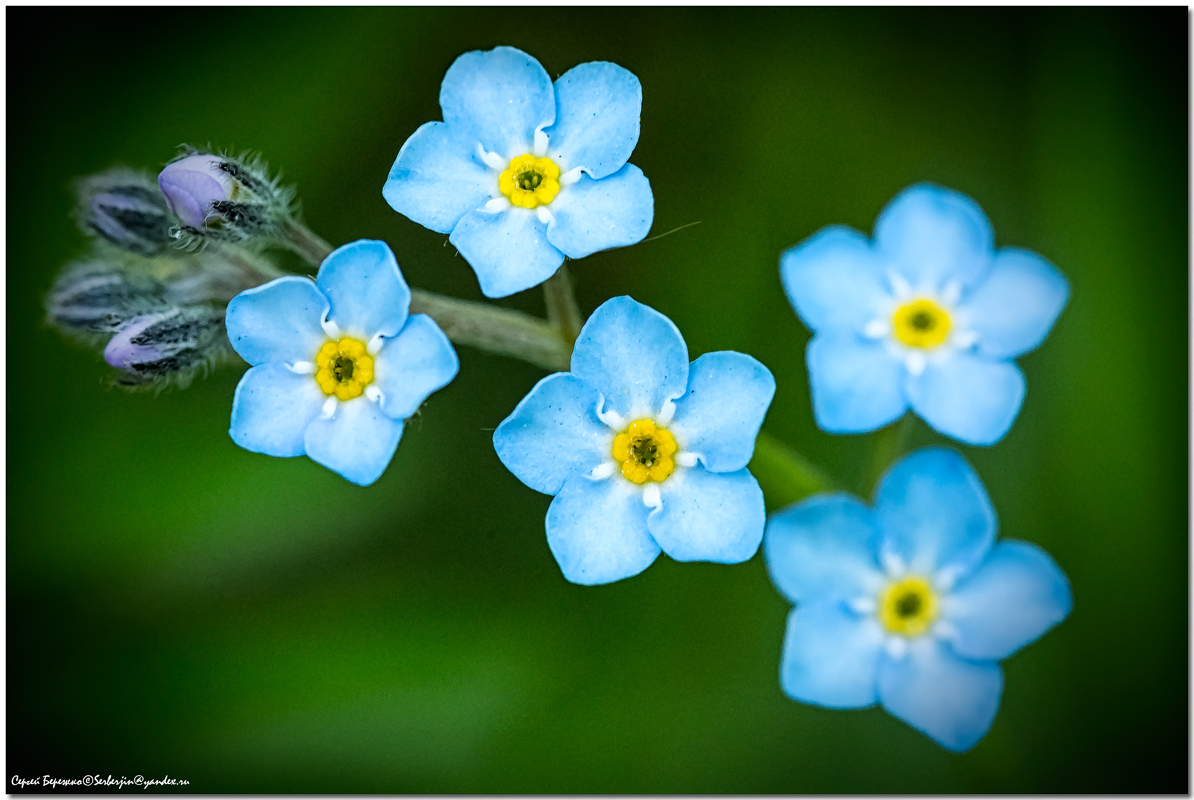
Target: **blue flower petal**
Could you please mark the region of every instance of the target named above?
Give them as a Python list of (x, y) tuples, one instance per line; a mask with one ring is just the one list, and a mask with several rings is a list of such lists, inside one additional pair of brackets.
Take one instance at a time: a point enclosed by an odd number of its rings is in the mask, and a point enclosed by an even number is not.
[(989, 731), (998, 709), (1003, 683), (1002, 672), (996, 662), (976, 662), (962, 659), (933, 637), (923, 636), (910, 642), (906, 656), (899, 660), (881, 659), (878, 675), (878, 693), (882, 705), (888, 712), (929, 736), (947, 749), (956, 752), (968, 751)]
[(993, 233), (988, 219), (979, 206), (970, 198), (958, 192), (929, 184), (917, 184), (903, 191), (884, 208), (875, 224), (874, 237), (877, 253), (882, 258), (917, 291), (938, 292), (950, 281), (959, 281), (964, 288), (974, 283), (986, 273), (992, 257)]
[(563, 188), (549, 208), (553, 216), (547, 230), (548, 241), (570, 258), (579, 259), (601, 250), (630, 245), (641, 241), (649, 231), (653, 220), (653, 197), (649, 182), (638, 167), (628, 164), (618, 172), (601, 180), (594, 180), (584, 175), (575, 183)]
[(800, 606), (788, 615), (780, 671), (780, 684), (785, 694), (798, 701), (833, 708), (860, 708), (872, 705), (877, 701), (877, 677), (884, 636), (876, 620), (851, 613), (837, 602), (818, 602)]
[(467, 140), (443, 122), (429, 122), (420, 127), (403, 145), (392, 167), (382, 192), (385, 199), (393, 209), (431, 230), (447, 235), (467, 212), (480, 208), (498, 191), (495, 171), (479, 160), (475, 141)]
[(908, 407), (901, 387), (904, 377), (904, 365), (889, 353), (885, 344), (862, 339), (850, 333), (827, 332), (816, 335), (807, 346), (806, 356), (814, 414), (819, 427), (829, 433), (860, 433), (880, 428), (901, 417)]
[(569, 478), (585, 476), (601, 463), (611, 459), (613, 431), (595, 415), (601, 396), (593, 387), (569, 373), (556, 373), (541, 380), (497, 428), (493, 438), (495, 449), (500, 460), (518, 479), (532, 489), (547, 494), (557, 494)]
[(241, 293), (229, 302), (226, 313), (226, 328), (231, 345), (244, 360), (253, 365), (275, 362), (313, 361), (326, 336), (320, 323), (329, 308), (329, 301), (310, 279), (297, 276), (286, 276)]
[(560, 160), (567, 169), (583, 166), (594, 179), (601, 179), (617, 171), (626, 163), (639, 138), (642, 91), (637, 77), (627, 70), (615, 64), (606, 62), (590, 62), (575, 67), (562, 75), (554, 84), (557, 113), (556, 122), (547, 131), (550, 138), (549, 155)]
[(430, 317), (422, 314), (408, 316), (407, 322), (397, 336), (387, 341), (375, 357), (375, 384), (382, 392), (380, 403), (382, 411), (391, 418), (403, 420), (412, 416), (431, 393), (447, 385), (457, 374), (459, 364), (457, 356), (447, 337)]
[(905, 381), (905, 393), (913, 410), (938, 432), (973, 445), (986, 446), (998, 442), (1010, 429), (1020, 409), (1026, 390), (1025, 380), (1019, 368), (1013, 362), (991, 361), (966, 350), (952, 354), (947, 361), (937, 364), (930, 362), (919, 376), (908, 375)]
[(739, 563), (753, 557), (763, 537), (765, 518), (764, 496), (752, 474), (746, 468), (730, 473), (711, 473), (699, 466), (678, 469), (659, 486), (663, 504), (647, 518), (648, 530), (664, 552), (677, 561), (709, 561), (721, 563)]
[(326, 398), (311, 375), (299, 375), (278, 363), (269, 363), (249, 368), (235, 389), (229, 434), (236, 444), (250, 451), (277, 457), (294, 457), (305, 454), (304, 435), (307, 427), (318, 414)]
[(875, 522), (881, 536), (881, 551), (898, 556), (911, 574), (929, 577), (944, 569), (950, 570), (955, 578), (969, 574), (988, 553), (995, 538), (996, 518), (985, 489), (969, 464), (955, 451), (937, 447), (919, 449), (895, 463), (880, 480), (875, 493)]
[(1041, 344), (1069, 299), (1069, 282), (1052, 264), (1036, 253), (1016, 248), (1006, 248), (997, 252), (989, 276), (962, 301), (959, 313), (966, 316), (970, 327), (979, 334), (978, 347), (980, 352), (993, 358), (1003, 359), (1015, 357), (1034, 349)]
[(1072, 596), (1067, 578), (1050, 556), (1034, 544), (1012, 540), (1004, 540), (997, 544), (977, 571), (953, 590), (942, 602), (942, 615), (957, 632), (949, 642), (956, 654), (973, 659), (1005, 659), (1020, 648), (1034, 641), (1067, 616), (1072, 608)]
[(775, 379), (767, 368), (751, 356), (731, 351), (723, 351), (704, 354), (689, 366), (688, 392), (676, 402), (676, 412), (669, 429), (684, 449), (698, 453), (705, 467), (714, 472), (732, 472), (746, 467), (752, 457), (756, 438), (775, 391)]
[(571, 362), (572, 373), (595, 387), (604, 396), (604, 410), (613, 410), (629, 421), (641, 418), (655, 418), (666, 401), (681, 397), (686, 391), (689, 369), (688, 351), (679, 330), (666, 316), (626, 296), (609, 299), (595, 310), (583, 327), (575, 344)]
[(404, 421), (392, 419), (383, 413), (376, 403), (361, 397), (339, 403), (332, 419), (315, 418), (306, 429), (305, 448), (309, 457), (354, 483), (364, 486), (370, 485), (380, 477), (390, 462), (397, 447), (403, 430)]
[(652, 564), (660, 551), (659, 546), (647, 533), (647, 510), (641, 500), (641, 491), (628, 482), (616, 477), (598, 481), (578, 477), (567, 481), (548, 509), (546, 523), (548, 544), (566, 579), (577, 584), (592, 585), (612, 582), (638, 574)]
[(563, 262), (564, 255), (548, 242), (546, 228), (533, 211), (513, 207), (501, 212), (473, 211), (463, 217), (449, 238), (476, 272), (483, 294), (492, 298), (503, 297), (539, 284), (551, 277)]
[(865, 236), (852, 228), (840, 225), (827, 227), (782, 254), (780, 262), (781, 279), (789, 301), (807, 327), (816, 332), (835, 329), (848, 330), (858, 333), (873, 319), (890, 314), (892, 295), (881, 265)]
[(768, 522), (763, 547), (765, 561), (772, 580), (781, 593), (795, 604), (821, 599), (849, 600), (876, 595), (885, 580), (877, 559), (878, 535), (871, 510), (856, 498), (844, 493), (816, 495), (773, 515)]
[(347, 334), (358, 336), (366, 343), (375, 335), (394, 336), (401, 329), (407, 318), (411, 295), (392, 252), (384, 242), (375, 240), (358, 240), (334, 250), (321, 264), (316, 281), (317, 286), (330, 300), (329, 318)]
[(447, 71), (441, 87), (440, 102), (445, 122), (463, 136), (508, 159), (529, 151), (536, 130), (551, 124), (555, 118), (555, 98), (550, 78), (538, 61), (520, 50), (510, 47), (499, 47), (489, 51), (473, 51), (461, 55)]

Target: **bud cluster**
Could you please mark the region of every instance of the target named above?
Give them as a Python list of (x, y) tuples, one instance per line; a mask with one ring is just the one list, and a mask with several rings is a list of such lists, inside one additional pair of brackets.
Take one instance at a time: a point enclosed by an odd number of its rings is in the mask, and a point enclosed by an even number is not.
[(106, 362), (120, 371), (112, 382), (125, 388), (162, 387), (170, 383), (185, 387), (198, 369), (207, 367), (228, 355), (223, 306), (204, 302), (202, 294), (196, 294), (191, 285), (194, 275), (169, 284), (113, 261), (93, 260), (68, 267), (55, 283), (46, 302), (49, 321), (65, 333), (103, 351)]
[(187, 384), (197, 371), (231, 353), (223, 326), (225, 305), (235, 295), (280, 276), (281, 272), (259, 252), (260, 245), (276, 244), (293, 221), (293, 190), (270, 178), (266, 164), (245, 155), (233, 157), (187, 148), (156, 177), (119, 166), (76, 182), (76, 219), (81, 230), (94, 239), (88, 254), (66, 266), (46, 297), (48, 320), (65, 334), (103, 351), (106, 362), (120, 371), (113, 383), (129, 388)]

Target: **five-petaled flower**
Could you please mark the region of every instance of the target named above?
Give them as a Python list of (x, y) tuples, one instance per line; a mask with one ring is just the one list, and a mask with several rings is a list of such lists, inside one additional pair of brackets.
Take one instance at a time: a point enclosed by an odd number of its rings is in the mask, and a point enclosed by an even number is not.
[(674, 324), (660, 313), (627, 297), (616, 297), (601, 305), (584, 325), (573, 352), (570, 372), (552, 374), (538, 383), (493, 434), (498, 458), (528, 487), (555, 496), (545, 517), (548, 543), (568, 581), (584, 584), (608, 583), (638, 574), (653, 562), (661, 550), (676, 560), (737, 563), (752, 557), (761, 542), (765, 516), (762, 492), (746, 467), (752, 456), (755, 439), (776, 388), (770, 371), (750, 356), (730, 351), (708, 353), (689, 364), (686, 344)]
[(955, 752), (971, 748), (990, 730), (1004, 685), (999, 661), (1033, 641), (1066, 617), (1073, 605), (1068, 579), (1052, 559), (1036, 545), (1010, 539), (995, 543), (996, 517), (981, 482), (966, 461), (952, 449), (924, 448), (895, 463), (876, 488), (874, 509), (846, 494), (820, 494), (774, 515), (768, 522), (763, 554), (778, 589), (796, 605), (788, 620), (779, 679), (784, 692), (796, 700), (833, 708), (858, 708), (880, 703), (886, 710)]
[(937, 431), (972, 445), (990, 445), (1001, 439), (1011, 427), (1025, 395), (1025, 380), (1013, 359), (1039, 346), (1068, 300), (1069, 284), (1056, 268), (1036, 253), (1011, 247), (994, 252), (991, 225), (979, 207), (963, 194), (923, 183), (903, 191), (879, 214), (871, 243), (858, 230), (832, 225), (782, 254), (781, 275), (788, 298), (813, 335), (806, 353), (815, 417), (820, 428), (832, 433), (857, 433), (877, 429), (901, 417), (909, 407)]
[(422, 314), (408, 315), (410, 295), (390, 248), (382, 241), (361, 240), (337, 249), (323, 261), (315, 281), (299, 276), (284, 277), (238, 295), (228, 304), (226, 322), (231, 345), (251, 366), (235, 389), (230, 434), (237, 444), (252, 451), (282, 457), (306, 455), (357, 484), (370, 485), (383, 473), (398, 445), (405, 422), (431, 393), (451, 382), (458, 369), (457, 355), (433, 319)]
[(485, 296), (501, 297), (532, 287), (551, 277), (566, 257), (577, 259), (605, 249), (637, 243), (648, 233), (653, 217), (653, 198), (649, 182), (638, 168), (626, 163), (640, 136), (641, 87), (637, 78), (618, 64), (589, 62), (570, 69), (554, 83), (536, 59), (510, 46), (463, 54), (448, 68), (439, 97), (444, 120), (425, 123), (402, 146), (383, 189), (383, 196), (396, 211), (437, 232), (446, 234), (475, 271)]

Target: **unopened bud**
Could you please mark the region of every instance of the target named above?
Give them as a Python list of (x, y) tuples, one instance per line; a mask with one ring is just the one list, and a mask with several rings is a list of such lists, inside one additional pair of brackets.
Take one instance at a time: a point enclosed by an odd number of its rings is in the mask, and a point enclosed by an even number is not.
[(172, 381), (183, 385), (188, 384), (197, 369), (211, 364), (226, 351), (223, 309), (201, 306), (176, 306), (130, 319), (113, 337), (104, 350), (104, 358), (112, 366), (127, 374), (118, 382), (125, 387), (160, 385)]
[(96, 234), (124, 250), (148, 257), (159, 255), (172, 248), (173, 243), (170, 234), (172, 222), (166, 201), (150, 176), (118, 168), (91, 177), (78, 183), (79, 206), (76, 214), (83, 232)]
[(131, 274), (117, 266), (102, 260), (97, 260), (67, 268), (55, 283), (46, 300), (49, 321), (67, 332), (86, 336), (108, 334), (117, 330), (133, 317), (150, 312), (166, 304), (166, 290), (161, 284), (147, 276)]
[(179, 240), (183, 245), (197, 246), (207, 240), (230, 242), (243, 241), (260, 235), (273, 235), (290, 218), (293, 190), (281, 187), (269, 175), (265, 164), (244, 155), (233, 157), (188, 150), (182, 157), (166, 166), (158, 176), (158, 183), (168, 206), (180, 219)]
[(197, 228), (203, 227), (209, 220), (216, 221), (220, 216), (212, 210), (216, 204), (226, 202), (234, 198), (238, 188), (227, 168), (228, 162), (219, 156), (204, 154), (194, 154), (168, 164), (158, 176), (158, 184), (168, 206), (185, 224)]

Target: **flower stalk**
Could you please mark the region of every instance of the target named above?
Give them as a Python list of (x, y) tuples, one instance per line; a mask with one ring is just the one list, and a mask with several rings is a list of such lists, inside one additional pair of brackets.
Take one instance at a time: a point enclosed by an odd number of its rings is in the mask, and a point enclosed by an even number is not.
[(564, 263), (556, 273), (543, 284), (548, 322), (557, 328), (570, 349), (578, 336), (583, 323), (583, 320), (576, 301), (570, 276)]
[(818, 492), (830, 491), (837, 488), (834, 482), (817, 467), (800, 454), (765, 432), (761, 431), (756, 439), (753, 458), (748, 465), (763, 491), (771, 510), (785, 507)]

